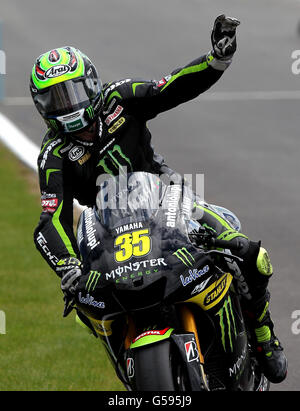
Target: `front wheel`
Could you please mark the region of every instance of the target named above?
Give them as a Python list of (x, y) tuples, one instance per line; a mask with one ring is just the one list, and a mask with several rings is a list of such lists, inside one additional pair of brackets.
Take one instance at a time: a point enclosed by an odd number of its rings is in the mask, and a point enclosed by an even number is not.
[(136, 391), (183, 391), (188, 390), (188, 379), (184, 369), (184, 366), (176, 352), (172, 343), (168, 340), (155, 344), (148, 345), (135, 350), (135, 387)]

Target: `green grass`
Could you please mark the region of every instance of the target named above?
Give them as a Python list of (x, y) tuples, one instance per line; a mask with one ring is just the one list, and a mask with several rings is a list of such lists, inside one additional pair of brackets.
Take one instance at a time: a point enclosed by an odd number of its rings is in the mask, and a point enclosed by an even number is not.
[(61, 390), (88, 390), (111, 391), (123, 390), (123, 386), (116, 377), (99, 339), (96, 339), (75, 323), (75, 315), (73, 311), (67, 318), (62, 318), (63, 302), (59, 279), (38, 253), (33, 242), (33, 231), (37, 224), (41, 210), (36, 178), (5, 149), (0, 144), (0, 185), (1, 189), (0, 210), (0, 310), (4, 311), (6, 319), (6, 334), (0, 334), (0, 390), (12, 391)]

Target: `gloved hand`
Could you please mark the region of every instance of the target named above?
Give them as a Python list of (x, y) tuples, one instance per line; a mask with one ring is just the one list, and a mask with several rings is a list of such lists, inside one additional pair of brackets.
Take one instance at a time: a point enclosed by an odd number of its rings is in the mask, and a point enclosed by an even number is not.
[(226, 70), (230, 66), (232, 57), (236, 50), (237, 43), (236, 40), (236, 29), (240, 22), (240, 21), (236, 19), (231, 17), (226, 17), (224, 14), (217, 17), (215, 21), (213, 29), (211, 35), (211, 40), (213, 49), (208, 53), (207, 57), (207, 61), (210, 66), (217, 70), (222, 71)]
[(235, 18), (227, 17), (224, 14), (217, 17), (215, 21), (211, 36), (213, 50), (212, 54), (213, 54), (215, 58), (223, 60), (230, 60), (234, 53), (235, 53), (237, 44), (236, 39), (236, 28), (240, 25), (240, 21)]
[(79, 281), (79, 277), (82, 275), (81, 266), (81, 262), (77, 258), (72, 257), (66, 258), (59, 261), (57, 265), (56, 270), (59, 275), (61, 274), (61, 288), (64, 294), (65, 299), (69, 299), (73, 297), (75, 293), (76, 287)]

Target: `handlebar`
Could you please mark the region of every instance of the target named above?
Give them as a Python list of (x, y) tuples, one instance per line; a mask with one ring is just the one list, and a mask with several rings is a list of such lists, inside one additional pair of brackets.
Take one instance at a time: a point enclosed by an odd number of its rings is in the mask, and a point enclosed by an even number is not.
[(211, 233), (208, 233), (205, 229), (201, 232), (196, 232), (194, 229), (189, 235), (193, 237), (193, 236), (197, 238), (197, 241), (198, 245), (203, 245), (209, 247), (227, 249), (234, 251), (238, 251), (242, 249), (243, 248), (243, 244), (239, 241), (232, 242), (215, 238)]
[(209, 242), (209, 246), (210, 245), (213, 247), (232, 250), (237, 251), (241, 250), (243, 247), (243, 246), (238, 240), (237, 243), (231, 243), (228, 241), (224, 240), (220, 240), (213, 238), (211, 238)]

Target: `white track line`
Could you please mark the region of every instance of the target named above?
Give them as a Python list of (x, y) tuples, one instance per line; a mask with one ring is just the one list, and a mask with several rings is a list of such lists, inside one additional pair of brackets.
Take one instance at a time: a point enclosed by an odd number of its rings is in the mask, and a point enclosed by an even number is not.
[(38, 147), (19, 129), (6, 117), (0, 113), (0, 138), (3, 143), (24, 163), (33, 170), (37, 173), (37, 159), (40, 151)]
[[(27, 166), (31, 169), (36, 172), (38, 171), (37, 166), (37, 159), (40, 152), (40, 148), (35, 145), (20, 129), (16, 127), (14, 123), (10, 121), (7, 117), (0, 113), (0, 139), (7, 148), (12, 152)], [(74, 205), (81, 211), (87, 208), (82, 206), (75, 200)]]

